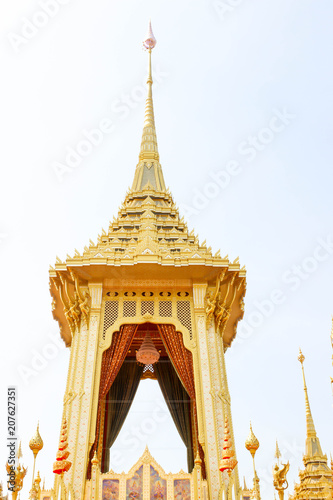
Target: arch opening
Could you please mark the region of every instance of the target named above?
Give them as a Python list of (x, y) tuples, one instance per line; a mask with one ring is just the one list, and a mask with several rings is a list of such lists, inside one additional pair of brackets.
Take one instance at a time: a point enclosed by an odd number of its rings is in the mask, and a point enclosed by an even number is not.
[(179, 434), (171, 415), (157, 380), (148, 378), (140, 381), (136, 394), (123, 426), (115, 441), (110, 449), (109, 469), (116, 473), (127, 472), (142, 455), (146, 447), (160, 466), (167, 472), (176, 473), (182, 470), (187, 471), (187, 449)]
[[(177, 430), (187, 449), (187, 458), (189, 472), (193, 469), (195, 455), (198, 451), (202, 461), (204, 474), (204, 460), (203, 451), (198, 441), (198, 430), (192, 353), (185, 348), (181, 332), (176, 331), (174, 325), (164, 324), (155, 324), (147, 322), (139, 325), (123, 325), (118, 332), (114, 333), (110, 348), (103, 353), (95, 442), (91, 450), (90, 460), (96, 450), (101, 466), (101, 473), (109, 471), (110, 455), (110, 449), (114, 443), (126, 419), (141, 380), (147, 378), (151, 378), (157, 380)], [(143, 365), (139, 365), (136, 360), (136, 352), (140, 347), (147, 331), (149, 332), (154, 344), (160, 355), (159, 361), (153, 366), (153, 370), (144, 370)]]

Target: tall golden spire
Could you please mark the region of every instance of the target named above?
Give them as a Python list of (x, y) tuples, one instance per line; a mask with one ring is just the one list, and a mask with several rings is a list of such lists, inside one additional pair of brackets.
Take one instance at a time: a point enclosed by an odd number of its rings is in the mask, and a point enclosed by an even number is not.
[(132, 188), (133, 191), (143, 191), (148, 185), (148, 189), (153, 189), (157, 191), (166, 191), (162, 170), (159, 161), (159, 157), (156, 131), (154, 113), (152, 91), (152, 87), (153, 83), (152, 72), (151, 54), (153, 49), (156, 45), (156, 40), (151, 27), (150, 21), (147, 35), (143, 43), (144, 48), (148, 51), (148, 75), (147, 82), (148, 90), (146, 102), (144, 123), (139, 158), (139, 162), (136, 169), (135, 176)]
[(148, 88), (148, 93), (146, 101), (145, 116), (139, 160), (149, 160), (153, 159), (159, 161), (159, 157), (155, 124), (152, 93), (152, 86), (153, 82), (152, 75), (151, 54), (153, 49), (156, 45), (156, 40), (152, 31), (151, 22), (149, 22), (149, 26), (147, 36), (143, 44), (144, 48), (148, 51), (149, 59), (147, 84)]
[(316, 433), (315, 427), (311, 411), (310, 406), (307, 388), (303, 363), (304, 363), (305, 358), (300, 348), (298, 359), (300, 362), (302, 367), (302, 371), (304, 387), (305, 398), (306, 420), (306, 427), (307, 431), (306, 442), (306, 455), (310, 457), (316, 455), (323, 455), (320, 443)]
[(295, 484), (293, 495), (289, 496), (290, 500), (297, 500), (312, 499), (325, 500), (329, 499), (332, 492), (333, 485), (332, 478), (332, 473), (327, 464), (327, 456), (322, 454), (321, 446), (318, 438), (316, 432), (311, 412), (309, 401), (308, 394), (303, 365), (305, 358), (300, 349), (298, 359), (302, 366), (302, 370), (305, 396), (306, 418), (306, 424), (307, 430), (306, 439), (305, 454), (303, 457), (303, 461), (305, 468), (299, 472), (300, 483)]

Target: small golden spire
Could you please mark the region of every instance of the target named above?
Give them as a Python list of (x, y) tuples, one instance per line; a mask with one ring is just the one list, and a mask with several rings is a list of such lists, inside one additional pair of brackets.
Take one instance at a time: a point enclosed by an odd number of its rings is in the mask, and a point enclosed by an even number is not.
[(306, 383), (304, 367), (303, 365), (305, 358), (300, 348), (298, 359), (300, 362), (302, 367), (302, 371), (304, 388), (305, 398), (306, 420), (306, 427), (307, 431), (306, 436), (306, 456), (311, 457), (315, 455), (323, 455), (319, 439), (316, 432), (314, 422), (311, 411), (309, 400), (307, 387)]
[(34, 481), (35, 467), (37, 455), (38, 455), (39, 451), (41, 451), (43, 447), (43, 441), (40, 435), (39, 430), (39, 421), (37, 427), (35, 434), (31, 439), (29, 443), (29, 446), (33, 453), (34, 457), (33, 473), (32, 478), (32, 487), (34, 483)]
[(307, 434), (307, 438), (315, 438), (317, 437), (313, 419), (310, 407), (307, 388), (303, 363), (304, 363), (305, 357), (302, 352), (300, 348), (299, 350), (299, 354), (298, 359), (300, 362), (302, 367), (302, 371), (304, 387), (305, 396), (306, 418)]
[(256, 471), (255, 464), (255, 455), (260, 445), (260, 444), (253, 432), (251, 421), (250, 423), (250, 432), (248, 437), (245, 442), (245, 446), (247, 450), (251, 453), (253, 461), (254, 476), (253, 483), (254, 487), (253, 491), (255, 496), (253, 497), (257, 500), (261, 500), (260, 491), (260, 487), (259, 485), (260, 481)]
[(43, 441), (40, 435), (39, 430), (39, 423), (38, 423), (36, 431), (34, 435), (31, 439), (29, 443), (29, 446), (31, 450), (32, 450), (34, 455), (37, 455), (41, 450), (43, 447)]
[(277, 460), (279, 464), (279, 460), (281, 456), (281, 453), (279, 449), (277, 439), (276, 442), (276, 446), (275, 457)]
[(250, 422), (250, 432), (248, 437), (245, 442), (245, 447), (251, 454), (253, 458), (260, 445), (259, 441), (258, 440), (254, 434), (252, 429), (252, 425)]
[(17, 457), (18, 461), (22, 458), (23, 454), (22, 453), (21, 442), (20, 440), (19, 447), (17, 453)]

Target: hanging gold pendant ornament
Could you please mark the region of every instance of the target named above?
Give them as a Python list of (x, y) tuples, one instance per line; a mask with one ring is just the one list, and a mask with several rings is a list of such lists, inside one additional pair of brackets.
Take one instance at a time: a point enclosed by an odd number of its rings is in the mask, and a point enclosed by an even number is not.
[(160, 358), (160, 354), (157, 350), (152, 340), (149, 332), (146, 332), (146, 334), (142, 344), (139, 350), (137, 351), (136, 356), (137, 361), (145, 365), (152, 365), (156, 363)]

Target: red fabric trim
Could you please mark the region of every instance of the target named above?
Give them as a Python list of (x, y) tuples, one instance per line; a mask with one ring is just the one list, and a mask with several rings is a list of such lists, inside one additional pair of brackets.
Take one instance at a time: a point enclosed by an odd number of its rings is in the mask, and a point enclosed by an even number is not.
[(119, 332), (114, 332), (111, 345), (103, 354), (102, 361), (99, 394), (97, 414), (95, 440), (90, 452), (87, 475), (89, 479), (91, 475), (91, 460), (96, 450), (97, 450), (97, 456), (101, 464), (104, 431), (105, 413), (105, 398), (121, 367), (127, 354), (132, 341), (136, 333), (138, 325), (128, 324), (130, 325), (122, 325)]
[(204, 452), (198, 440), (198, 425), (196, 401), (193, 362), (192, 353), (184, 346), (182, 334), (176, 331), (174, 325), (157, 324), (163, 342), (168, 353), (170, 359), (184, 387), (191, 398), (192, 406), (192, 433), (193, 437), (194, 459), (198, 449), (202, 464), (202, 472), (204, 479), (206, 476), (205, 464), (204, 457)]

